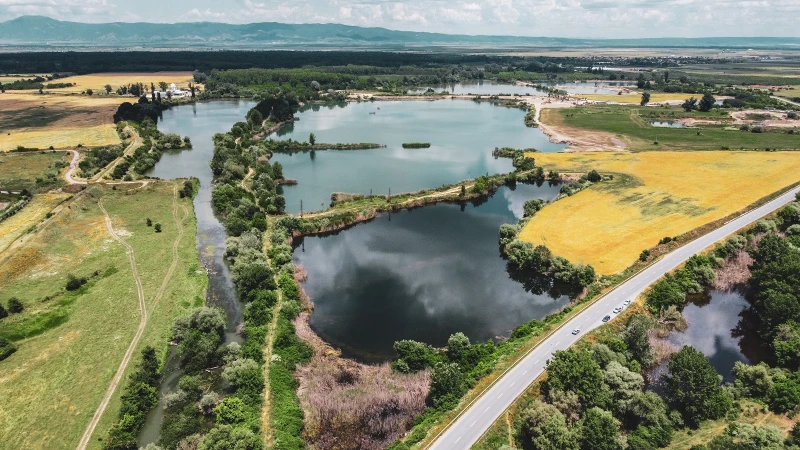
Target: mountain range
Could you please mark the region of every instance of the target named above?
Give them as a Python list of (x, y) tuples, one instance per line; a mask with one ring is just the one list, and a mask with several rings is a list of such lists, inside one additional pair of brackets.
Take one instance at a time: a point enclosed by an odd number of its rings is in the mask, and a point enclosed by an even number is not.
[(585, 39), (538, 37), (475, 35), (457, 35), (421, 32), (399, 31), (376, 27), (361, 27), (336, 24), (292, 24), (269, 22), (246, 24), (233, 24), (209, 22), (167, 23), (85, 23), (62, 21), (42, 16), (23, 16), (0, 23), (0, 47), (20, 47), (165, 48), (243, 48), (263, 49), (305, 47), (415, 48), (437, 46), (555, 47), (686, 47), (795, 49), (800, 47), (800, 38), (766, 37), (746, 37), (611, 39)]

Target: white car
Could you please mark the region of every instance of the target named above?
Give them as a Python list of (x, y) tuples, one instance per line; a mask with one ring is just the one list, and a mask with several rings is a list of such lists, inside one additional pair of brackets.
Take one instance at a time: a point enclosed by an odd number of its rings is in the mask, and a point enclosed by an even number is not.
[(631, 300), (629, 299), (624, 302), (624, 306), (627, 306), (631, 304)]
[(580, 333), (580, 330), (581, 329), (577, 328), (572, 331), (572, 335), (576, 335)]
[(621, 312), (623, 308), (621, 307), (616, 307), (615, 309), (614, 307), (613, 313), (616, 314), (617, 314)]

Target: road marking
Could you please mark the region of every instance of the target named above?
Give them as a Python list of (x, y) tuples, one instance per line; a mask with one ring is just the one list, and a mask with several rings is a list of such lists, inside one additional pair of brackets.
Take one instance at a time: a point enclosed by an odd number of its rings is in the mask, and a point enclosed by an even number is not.
[(514, 385), (515, 383), (515, 381), (511, 383), (510, 387)]
[(524, 375), (528, 373), (528, 370), (527, 370), (522, 374)]
[(503, 392), (500, 392), (500, 393), (497, 398), (500, 398), (503, 394)]
[(489, 410), (490, 406), (486, 406), (488, 407), (483, 411), (486, 412)]
[(461, 437), (460, 437), (455, 441), (456, 444), (459, 440), (460, 442)]
[(473, 422), (470, 426), (470, 427), (474, 426), (477, 421), (477, 420)]

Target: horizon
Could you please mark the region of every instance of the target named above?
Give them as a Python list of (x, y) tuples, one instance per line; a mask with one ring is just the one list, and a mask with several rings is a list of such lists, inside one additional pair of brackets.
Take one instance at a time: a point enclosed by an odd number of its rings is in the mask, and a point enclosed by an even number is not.
[[(107, 0), (0, 0), (0, 23), (26, 16), (43, 16), (56, 20), (89, 24), (120, 23), (182, 24), (189, 23), (222, 23), (236, 25), (270, 22), (288, 24), (333, 24), (362, 27), (383, 28), (395, 31), (441, 33), (453, 35), (539, 37), (586, 39), (706, 38), (713, 37), (800, 37), (800, 32), (792, 21), (800, 11), (800, 4), (782, 4), (773, 0), (759, 2), (728, 0), (618, 0), (572, 0), (566, 3), (547, 0), (500, 0), (491, 4), (469, 1), (447, 2), (439, 0), (417, 0), (409, 2), (382, 0), (300, 0), (293, 2), (238, 0), (233, 4), (221, 5), (210, 0), (180, 1), (165, 4), (152, 0), (113, 3)], [(719, 26), (736, 30), (738, 34), (718, 33)]]

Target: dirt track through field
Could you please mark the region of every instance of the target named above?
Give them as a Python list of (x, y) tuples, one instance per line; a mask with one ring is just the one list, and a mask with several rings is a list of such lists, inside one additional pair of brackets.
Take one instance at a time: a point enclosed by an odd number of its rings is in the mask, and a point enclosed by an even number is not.
[(141, 316), (139, 325), (137, 331), (128, 347), (124, 356), (105, 393), (101, 402), (82, 436), (77, 448), (79, 450), (85, 450), (91, 437), (119, 383), (125, 370), (133, 355), (135, 349), (147, 325), (147, 311), (144, 293), (137, 267), (133, 248), (118, 235), (113, 229), (111, 218), (103, 206), (101, 199), (98, 203), (98, 205), (104, 214), (107, 229), (114, 239), (115, 239), (125, 247), (130, 261), (133, 276), (137, 290), (137, 294)]
[[(106, 225), (110, 234), (125, 247), (131, 264), (132, 272), (136, 285), (141, 317), (138, 328), (114, 376), (111, 381), (101, 402), (86, 429), (78, 445), (77, 450), (85, 450), (92, 435), (120, 382), (138, 344), (146, 328), (149, 315), (157, 305), (162, 297), (178, 263), (178, 248), (184, 234), (182, 223), (188, 213), (186, 207), (177, 203), (177, 185), (173, 193), (173, 217), (178, 233), (172, 247), (172, 262), (157, 292), (149, 309), (147, 307), (143, 289), (137, 267), (133, 248), (118, 235), (114, 232), (109, 214), (102, 205), (102, 199), (98, 204), (105, 216)], [(183, 218), (178, 217), (178, 206), (183, 210)]]

